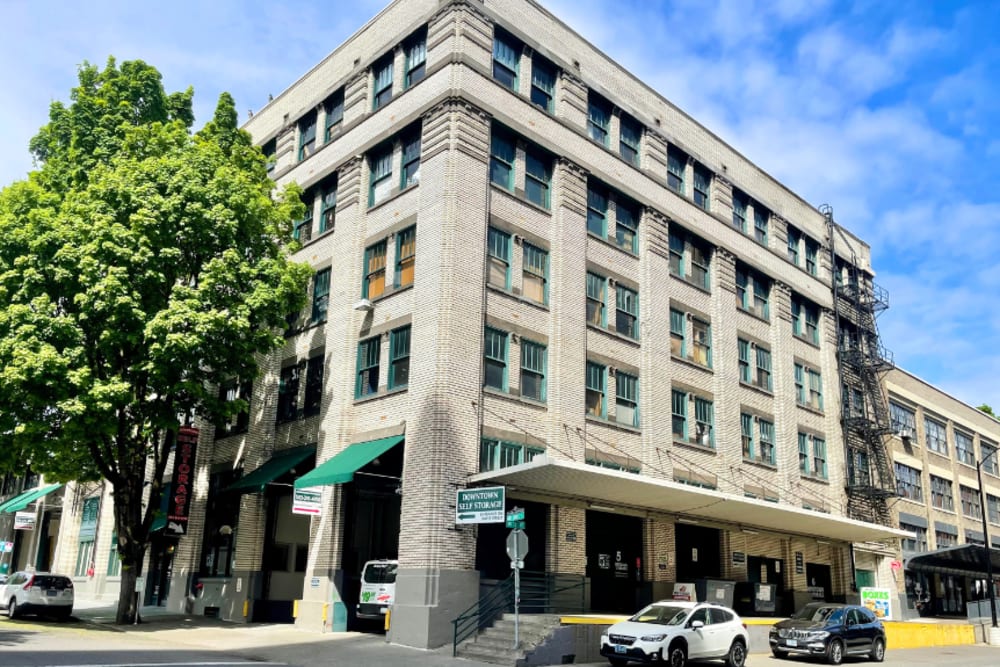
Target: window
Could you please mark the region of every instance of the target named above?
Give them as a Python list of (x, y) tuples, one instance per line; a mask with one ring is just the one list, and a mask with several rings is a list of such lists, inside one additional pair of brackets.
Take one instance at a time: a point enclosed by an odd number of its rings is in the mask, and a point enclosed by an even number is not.
[(316, 144), (316, 126), (317, 120), (315, 112), (311, 112), (299, 122), (299, 143), (298, 160), (301, 161), (309, 157), (315, 152)]
[(421, 141), (420, 134), (404, 139), (402, 150), (401, 189), (417, 184), (419, 180)]
[(517, 83), (521, 45), (516, 39), (499, 29), (495, 29), (493, 48), (493, 78), (503, 85), (515, 91), (518, 87)]
[(546, 382), (547, 350), (545, 345), (521, 339), (521, 373), (520, 380), (521, 396), (542, 402), (546, 401)]
[(746, 219), (748, 203), (748, 197), (738, 190), (734, 190), (733, 195), (733, 217), (732, 221), (734, 227), (743, 233), (746, 233)]
[(671, 309), (670, 315), (671, 349), (672, 354), (679, 357), (686, 357), (686, 317), (685, 313), (677, 310)]
[(751, 358), (751, 343), (743, 339), (738, 339), (738, 354), (739, 376), (740, 382), (748, 384), (752, 383)]
[(588, 182), (587, 205), (588, 209), (587, 214), (587, 232), (606, 239), (607, 231), (608, 196), (606, 192), (597, 185)]
[(242, 400), (242, 405), (239, 411), (232, 415), (225, 421), (220, 422), (216, 427), (216, 439), (247, 432), (249, 425), (249, 406), (252, 390), (252, 382), (248, 381), (242, 383), (234, 379), (222, 384), (220, 388), (220, 401), (229, 404)]
[(797, 295), (793, 294), (791, 300), (793, 335), (819, 346), (819, 307)]
[(297, 364), (282, 368), (279, 379), (277, 408), (276, 419), (277, 423), (284, 423), (297, 419), (300, 369)]
[(979, 499), (979, 489), (968, 487), (964, 485), (960, 485), (960, 497), (963, 515), (969, 517), (976, 519), (982, 519), (982, 514)]
[(265, 157), (265, 164), (268, 177), (271, 177), (276, 167), (276, 148), (277, 144), (276, 139), (271, 139), (263, 144), (261, 148), (262, 152)]
[(616, 287), (616, 331), (633, 339), (639, 339), (638, 317), (639, 313), (639, 299), (638, 292), (619, 284)]
[(696, 205), (706, 211), (710, 210), (710, 186), (712, 175), (710, 171), (701, 165), (696, 164), (694, 168), (693, 186), (694, 194), (694, 201)]
[(687, 160), (686, 154), (671, 146), (668, 151), (667, 187), (679, 194), (684, 194), (684, 189), (685, 171)]
[(616, 372), (616, 422), (635, 427), (639, 427), (638, 396), (638, 377), (620, 371)]
[(714, 447), (714, 406), (712, 401), (696, 396), (694, 400), (696, 426), (694, 443), (709, 447)]
[(702, 289), (710, 290), (709, 255), (705, 242), (695, 236), (678, 229), (671, 228), (669, 235), (669, 257), (670, 270), (673, 275), (686, 281)]
[(408, 40), (408, 44), (404, 45), (405, 55), (405, 60), (404, 69), (405, 73), (404, 82), (404, 88), (408, 88), (415, 84), (424, 78), (426, 74), (426, 32), (423, 29)]
[(373, 206), (387, 198), (392, 193), (393, 146), (389, 143), (369, 156), (369, 164), (371, 172), (371, 177), (369, 197), (369, 206)]
[(712, 366), (711, 345), (711, 329), (709, 323), (692, 317), (692, 324), (693, 342), (690, 359), (698, 364), (709, 368)]
[(744, 266), (737, 265), (736, 274), (737, 295), (736, 300), (738, 307), (763, 319), (769, 319), (769, 301), (770, 281), (758, 273)]
[(759, 204), (755, 204), (754, 209), (754, 237), (756, 241), (766, 246), (768, 243), (768, 222), (769, 212)]
[(743, 458), (747, 460), (752, 460), (755, 454), (754, 424), (754, 416), (746, 413), (741, 413), (741, 431), (742, 453)]
[(315, 195), (314, 191), (310, 190), (303, 193), (302, 200), (306, 207), (303, 217), (295, 223), (293, 231), (293, 238), (304, 244), (309, 242), (312, 238), (313, 218), (313, 212)]
[(769, 350), (760, 346), (756, 346), (756, 374), (753, 383), (757, 387), (768, 391), (772, 391), (771, 354)]
[(551, 158), (543, 155), (540, 150), (529, 146), (525, 151), (525, 196), (530, 202), (547, 209), (550, 205), (550, 198), (549, 194), (551, 175)]
[(304, 404), (303, 412), (304, 416), (314, 416), (320, 414), (321, 408), (323, 384), (325, 361), (324, 355), (319, 355), (309, 359), (306, 372), (306, 382)]
[(921, 476), (921, 471), (898, 462), (894, 462), (896, 480), (897, 484), (897, 492), (901, 497), (918, 502), (923, 502), (923, 496)]
[(639, 167), (639, 155), (642, 131), (642, 127), (638, 122), (623, 113), (620, 118), (620, 153), (621, 157), (634, 166)]
[(411, 329), (409, 325), (395, 329), (390, 332), (390, 349), (389, 368), (388, 389), (396, 389), (408, 386), (408, 381), (410, 362), (410, 347)]
[(927, 535), (927, 531), (926, 527), (917, 526), (900, 521), (900, 529), (914, 534), (914, 538), (903, 538), (901, 541), (901, 547), (904, 552), (925, 552), (928, 550)]
[(480, 453), (480, 472), (485, 472), (529, 462), (537, 455), (543, 453), (544, 449), (537, 447), (532, 447), (525, 444), (508, 442), (495, 439), (484, 438), (481, 442)]
[(488, 284), (506, 290), (510, 290), (511, 241), (511, 235), (495, 228), (488, 228), (487, 249), (489, 260), (489, 266), (487, 280)]
[(823, 410), (822, 393), (822, 380), (820, 372), (796, 363), (795, 366), (795, 378), (796, 396), (798, 404), (818, 410)]
[(375, 336), (360, 342), (358, 348), (356, 391), (356, 398), (377, 394), (379, 385), (380, 336)]
[(932, 506), (936, 508), (952, 511), (954, 510), (954, 503), (952, 481), (931, 474), (930, 477)]
[(405, 287), (413, 284), (414, 278), (416, 239), (416, 227), (410, 227), (396, 234), (396, 252), (395, 287)]
[(936, 545), (938, 549), (954, 546), (958, 545), (958, 537), (952, 533), (938, 530), (935, 533), (935, 537)]
[(763, 463), (770, 465), (776, 465), (774, 423), (758, 417), (757, 421), (759, 429), (759, 449), (758, 460)]
[(674, 440), (687, 441), (687, 427), (688, 397), (687, 393), (680, 391), (672, 390), (672, 433)]
[(532, 72), (530, 98), (532, 103), (549, 113), (553, 112), (553, 101), (556, 77), (554, 65), (536, 54), (532, 59)]
[(606, 278), (592, 273), (588, 272), (586, 286), (587, 308), (587, 322), (598, 327), (605, 327), (607, 322), (605, 309), (606, 295)]
[(606, 367), (600, 364), (588, 361), (586, 367), (586, 413), (603, 419), (606, 415)]
[(121, 570), (121, 560), (118, 554), (117, 548), (118, 544), (117, 536), (117, 532), (113, 530), (109, 546), (109, 557), (107, 571), (107, 577), (119, 577)]
[(514, 188), (514, 164), (516, 157), (516, 147), (514, 139), (509, 135), (494, 127), (491, 136), (490, 182), (512, 192)]
[(818, 244), (807, 236), (805, 240), (806, 260), (806, 268), (809, 273), (814, 276), (818, 275)]
[(506, 392), (508, 385), (508, 368), (507, 363), (509, 348), (509, 338), (507, 333), (491, 328), (486, 328), (484, 338), (484, 382), (485, 386)]
[[(588, 182), (587, 213), (587, 232), (603, 239), (612, 241), (619, 247), (634, 254), (638, 254), (638, 239), (637, 230), (640, 212), (638, 204), (617, 192), (610, 191), (604, 186), (590, 178)], [(615, 227), (613, 231), (609, 229), (609, 212), (613, 207), (615, 215)]]
[(611, 115), (611, 107), (609, 103), (591, 92), (588, 101), (588, 133), (591, 138), (602, 145), (607, 146), (609, 142), (610, 123)]
[(799, 264), (799, 246), (801, 239), (801, 234), (798, 230), (791, 226), (787, 226), (787, 251), (789, 261), (798, 266)]
[(522, 293), (525, 298), (542, 304), (547, 303), (548, 291), (547, 287), (548, 265), (548, 252), (527, 242), (523, 242), (522, 275)]
[(331, 270), (329, 267), (316, 273), (314, 277), (311, 319), (312, 324), (326, 322), (329, 302)]
[(809, 475), (810, 471), (809, 460), (810, 456), (809, 445), (809, 434), (798, 432), (798, 439), (799, 467), (801, 475)]
[(385, 291), (386, 256), (387, 242), (383, 240), (367, 248), (365, 252), (364, 276), (362, 297), (373, 300), (381, 296)]
[(924, 422), (924, 427), (927, 446), (929, 450), (937, 452), (947, 456), (948, 450), (945, 425), (929, 417), (925, 417)]
[(813, 476), (826, 479), (828, 475), (827, 468), (827, 461), (826, 444), (824, 439), (813, 436)]
[(619, 195), (616, 199), (616, 220), (615, 241), (618, 246), (634, 254), (638, 254), (638, 237), (637, 230), (639, 218), (639, 210), (638, 205)]
[(241, 473), (237, 470), (228, 469), (210, 474), (205, 516), (205, 521), (201, 555), (198, 571), (202, 577), (231, 577), (234, 555), (234, 543), (239, 520), (242, 495), (225, 491), (238, 479)]
[(337, 197), (337, 183), (335, 179), (333, 181), (326, 183), (322, 190), (320, 227), (319, 228), (319, 235), (333, 230), (335, 226)]
[(328, 98), (324, 104), (325, 110), (325, 126), (324, 143), (328, 142), (341, 130), (344, 111), (344, 90), (341, 89)]
[(991, 523), (1000, 524), (1000, 498), (989, 494), (986, 494), (986, 502), (988, 519)]
[(1000, 476), (1000, 465), (997, 461), (997, 457), (994, 453), (998, 446), (981, 438), (980, 443), (982, 466), (983, 471), (995, 476)]
[(893, 429), (898, 433), (908, 433), (910, 438), (914, 437), (916, 433), (915, 416), (915, 412), (905, 407), (900, 404), (890, 400), (889, 403), (890, 419)]
[(96, 496), (84, 499), (81, 509), (81, 520), (79, 536), (79, 546), (75, 576), (86, 576), (89, 568), (94, 559), (94, 549), (100, 505), (100, 498)]
[(372, 72), (374, 80), (373, 87), (373, 110), (377, 110), (389, 102), (392, 98), (393, 72), (393, 58), (391, 52), (374, 65)]
[(954, 435), (956, 452), (956, 456), (959, 462), (972, 466), (976, 466), (976, 461), (973, 440), (971, 436), (955, 429)]

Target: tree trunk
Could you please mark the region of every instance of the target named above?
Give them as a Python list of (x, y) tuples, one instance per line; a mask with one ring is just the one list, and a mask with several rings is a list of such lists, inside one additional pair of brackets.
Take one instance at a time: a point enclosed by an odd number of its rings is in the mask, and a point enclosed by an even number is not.
[(136, 590), (136, 581), (142, 574), (143, 561), (148, 547), (148, 524), (145, 520), (150, 509), (143, 504), (143, 476), (141, 469), (139, 474), (114, 488), (114, 499), (115, 521), (118, 538), (118, 554), (121, 561), (121, 584), (118, 607), (116, 615), (116, 624), (131, 624), (136, 623), (144, 592)]

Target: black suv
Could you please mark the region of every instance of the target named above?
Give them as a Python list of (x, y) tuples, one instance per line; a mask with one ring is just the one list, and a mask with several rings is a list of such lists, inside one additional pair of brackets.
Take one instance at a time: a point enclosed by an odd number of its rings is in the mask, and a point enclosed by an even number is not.
[(807, 604), (788, 620), (781, 621), (772, 627), (769, 634), (769, 642), (773, 655), (778, 658), (784, 658), (790, 653), (823, 657), (831, 664), (840, 664), (846, 656), (866, 656), (879, 663), (884, 660), (886, 647), (886, 635), (882, 623), (871, 610), (863, 606), (820, 602)]

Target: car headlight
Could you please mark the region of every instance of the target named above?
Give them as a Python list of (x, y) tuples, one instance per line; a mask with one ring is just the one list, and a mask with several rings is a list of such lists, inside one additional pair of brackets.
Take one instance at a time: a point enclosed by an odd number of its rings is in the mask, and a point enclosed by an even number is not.
[(640, 637), (640, 640), (646, 642), (658, 642), (662, 641), (666, 638), (666, 634), (657, 634), (655, 635), (648, 635)]
[(607, 633), (601, 635), (601, 642), (605, 643), (609, 643), (609, 637)]
[(825, 640), (831, 634), (827, 631), (813, 631), (808, 634), (808, 640)]

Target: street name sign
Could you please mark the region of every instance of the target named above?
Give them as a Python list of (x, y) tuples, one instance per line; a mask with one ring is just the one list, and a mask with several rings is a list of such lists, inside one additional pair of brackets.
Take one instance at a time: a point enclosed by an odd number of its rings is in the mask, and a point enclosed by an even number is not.
[(456, 502), (456, 524), (503, 523), (505, 519), (505, 487), (500, 486), (457, 490)]

